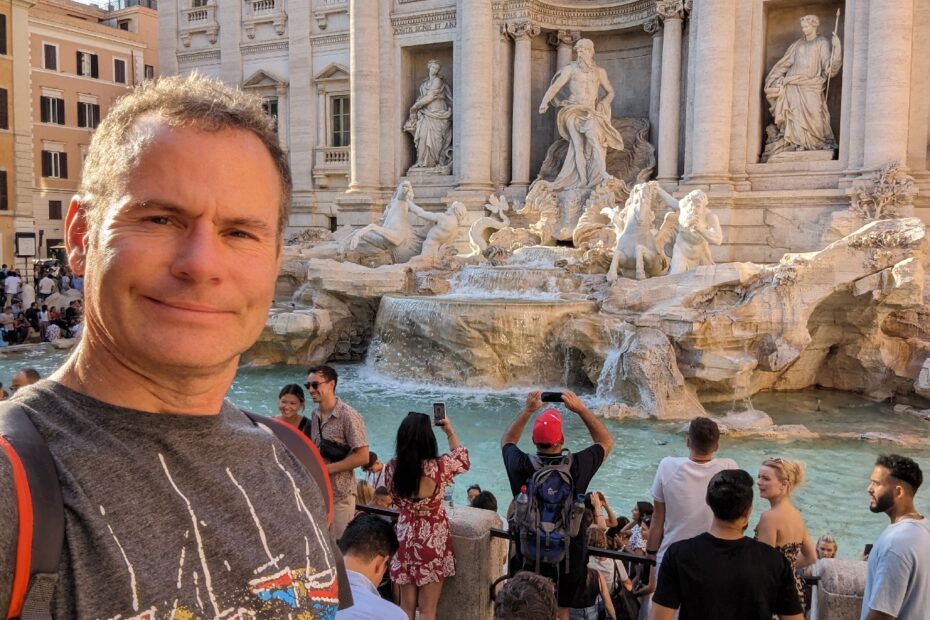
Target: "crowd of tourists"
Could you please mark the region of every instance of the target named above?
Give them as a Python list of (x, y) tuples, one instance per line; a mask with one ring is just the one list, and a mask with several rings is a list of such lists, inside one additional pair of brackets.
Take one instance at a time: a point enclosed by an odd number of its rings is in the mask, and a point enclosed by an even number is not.
[(63, 298), (60, 306), (46, 303), (51, 296), (57, 293), (65, 293), (70, 290), (83, 291), (83, 277), (76, 275), (66, 266), (55, 264), (41, 267), (37, 274), (37, 282), (34, 289), (34, 296), (24, 296), (24, 283), (18, 271), (4, 264), (0, 268), (0, 280), (3, 284), (4, 297), (0, 317), (0, 346), (42, 342), (52, 342), (61, 338), (80, 338), (83, 327), (82, 299)]
[[(815, 544), (791, 495), (804, 481), (804, 464), (780, 457), (762, 458), (754, 478), (729, 458), (717, 456), (721, 434), (715, 421), (701, 416), (691, 421), (685, 442), (688, 455), (665, 457), (657, 468), (649, 499), (631, 502), (629, 517), (613, 507), (604, 492), (588, 487), (615, 444), (607, 428), (572, 391), (556, 393), (567, 410), (578, 416), (589, 432), (592, 444), (576, 452), (565, 448), (561, 413), (553, 407), (543, 409), (542, 392), (530, 392), (524, 407), (500, 439), (503, 463), (510, 487), (506, 505), (499, 504), (496, 495), (474, 483), (467, 488), (468, 505), (497, 513), (502, 531), (511, 533), (505, 583), (497, 594), (497, 618), (527, 619), (622, 620), (689, 618), (802, 618), (810, 612), (811, 586), (804, 578), (818, 575), (823, 561), (837, 557), (836, 538), (824, 533)], [(306, 387), (317, 406), (305, 417), (303, 388), (291, 383), (279, 392), (279, 416), (305, 433), (318, 447), (332, 475), (338, 518), (333, 527), (338, 536), (355, 521), (371, 522), (364, 506), (396, 510), (396, 550), (384, 556), (384, 572), (370, 585), (384, 596), (365, 603), (397, 611), (388, 600), (396, 601), (407, 618), (435, 619), (443, 581), (456, 572), (444, 496), (454, 477), (469, 470), (469, 452), (457, 439), (451, 419), (432, 420), (427, 414), (410, 412), (398, 427), (394, 457), (384, 463), (368, 447), (362, 416), (335, 396), (337, 372), (326, 365), (311, 368)], [(913, 497), (921, 483), (920, 467), (909, 458), (891, 454), (878, 459), (869, 484), (873, 512), (888, 512), (894, 524), (907, 519), (917, 524), (915, 531), (879, 540), (880, 554), (871, 556), (867, 609), (883, 610), (929, 595), (930, 568), (925, 559), (930, 552), (930, 530), (913, 510)], [(915, 543), (913, 573), (925, 583), (911, 592), (887, 576), (901, 551), (900, 535)], [(754, 488), (768, 503), (751, 537), (744, 536), (752, 510)], [(533, 416), (532, 437), (536, 452), (530, 455), (516, 446)], [(374, 618), (352, 608), (338, 612), (339, 618)], [(445, 433), (449, 451), (440, 453), (433, 428)]]

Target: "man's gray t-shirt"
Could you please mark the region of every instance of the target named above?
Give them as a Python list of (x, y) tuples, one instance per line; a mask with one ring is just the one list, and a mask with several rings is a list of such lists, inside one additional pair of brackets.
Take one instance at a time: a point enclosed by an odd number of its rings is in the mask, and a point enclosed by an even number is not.
[[(65, 542), (60, 567), (60, 579), (52, 604), (53, 615), (60, 618), (171, 617), (202, 618), (231, 617), (282, 617), (333, 618), (338, 604), (335, 548), (328, 533), (324, 497), (307, 470), (268, 430), (253, 423), (243, 412), (226, 401), (218, 415), (198, 416), (155, 414), (111, 406), (47, 380), (20, 390), (16, 396), (48, 444), (58, 470), (65, 507)], [(10, 463), (0, 456), (0, 610), (6, 610), (11, 588), (16, 518)]]
[(867, 575), (861, 615), (864, 620), (871, 609), (885, 613), (899, 620), (925, 620), (930, 609), (930, 520), (926, 518), (920, 520), (906, 519), (888, 526), (875, 543), (868, 560)]

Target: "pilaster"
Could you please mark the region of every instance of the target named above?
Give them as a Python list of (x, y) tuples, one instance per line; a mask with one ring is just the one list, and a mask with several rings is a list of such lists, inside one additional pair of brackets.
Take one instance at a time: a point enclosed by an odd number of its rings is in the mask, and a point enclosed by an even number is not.
[(540, 33), (540, 28), (528, 21), (510, 23), (505, 26), (507, 34), (514, 40), (513, 87), (512, 156), (511, 188), (525, 191), (529, 184), (530, 170), (531, 128), (532, 101), (531, 94), (531, 40)]

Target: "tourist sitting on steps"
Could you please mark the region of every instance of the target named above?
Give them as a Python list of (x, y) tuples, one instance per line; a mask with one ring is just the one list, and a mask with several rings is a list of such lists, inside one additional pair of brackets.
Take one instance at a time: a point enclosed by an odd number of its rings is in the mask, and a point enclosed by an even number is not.
[(494, 620), (555, 620), (557, 616), (557, 608), (553, 584), (551, 580), (529, 571), (520, 571), (508, 580), (499, 592), (495, 596)]

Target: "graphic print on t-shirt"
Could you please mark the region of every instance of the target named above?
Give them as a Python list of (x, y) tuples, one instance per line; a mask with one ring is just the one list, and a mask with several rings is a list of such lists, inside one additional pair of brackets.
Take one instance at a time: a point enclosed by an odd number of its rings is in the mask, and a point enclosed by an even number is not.
[[(338, 588), (336, 563), (329, 545), (328, 530), (319, 526), (305, 503), (296, 481), (279, 459), (276, 446), (272, 445), (272, 462), (290, 481), (294, 505), (271, 507), (281, 512), (294, 511), (295, 527), (301, 526), (298, 519), (309, 523), (315, 545), (308, 536), (303, 536), (303, 549), (273, 549), (248, 490), (241, 484), (229, 466), (224, 469), (230, 483), (242, 497), (241, 505), (228, 507), (230, 513), (239, 512), (237, 523), (251, 521), (255, 532), (228, 532), (229, 536), (238, 539), (255, 536), (264, 552), (264, 557), (255, 557), (254, 577), (243, 584), (240, 591), (224, 598), (213, 589), (215, 571), (231, 572), (229, 560), (216, 556), (204, 541), (204, 528), (223, 528), (225, 524), (210, 524), (198, 517), (195, 498), (185, 495), (183, 473), (171, 472), (163, 453), (158, 453), (159, 468), (190, 516), (190, 528), (184, 531), (181, 547), (177, 551), (177, 592), (173, 601), (140, 601), (140, 585), (147, 577), (139, 573), (120, 542), (119, 534), (108, 521), (107, 526), (112, 542), (125, 560), (126, 576), (132, 595), (132, 616), (126, 620), (154, 620), (164, 618), (204, 619), (219, 618), (230, 620), (287, 616), (309, 620), (333, 620), (338, 606)], [(323, 550), (323, 566), (317, 566), (312, 558), (311, 548)], [(107, 508), (101, 504), (100, 513), (106, 520)], [(169, 554), (169, 549), (157, 549), (153, 553)]]

